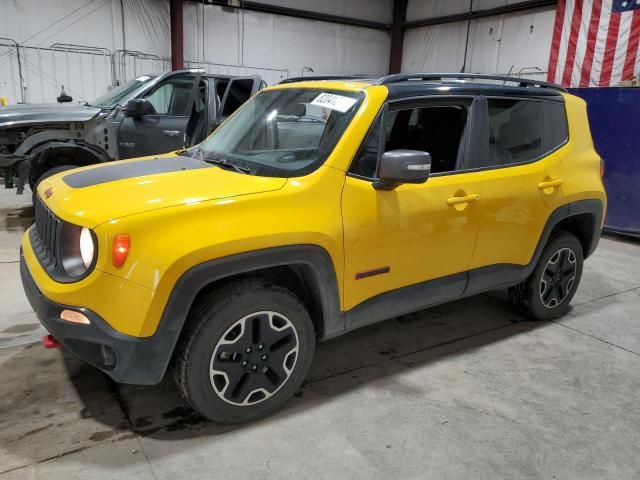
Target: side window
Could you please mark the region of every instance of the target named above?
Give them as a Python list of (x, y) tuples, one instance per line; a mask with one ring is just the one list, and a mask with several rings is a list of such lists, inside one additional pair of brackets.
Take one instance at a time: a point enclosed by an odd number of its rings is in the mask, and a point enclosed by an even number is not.
[(564, 104), (557, 102), (545, 102), (545, 106), (550, 130), (549, 140), (545, 142), (545, 151), (550, 151), (562, 145), (568, 138), (568, 131), (566, 113)]
[(543, 103), (539, 101), (500, 99), (488, 99), (489, 125), (489, 164), (493, 166), (498, 165), (505, 165), (530, 161), (541, 156), (544, 152), (543, 136), (544, 124), (544, 116)]
[(254, 79), (233, 79), (230, 83), (224, 105), (223, 104), (222, 116), (228, 116), (240, 107), (245, 102), (250, 98), (253, 89)]
[(196, 76), (192, 75), (182, 75), (180, 76), (172, 77), (166, 81), (162, 82), (145, 95), (144, 98), (152, 104), (157, 114), (176, 115), (185, 115), (189, 114), (191, 105), (189, 103)]
[[(431, 173), (440, 173), (454, 171), (460, 163), (462, 151), (462, 141), (467, 123), (468, 111), (467, 107), (462, 105), (437, 105), (390, 111), (385, 114), (384, 121), (384, 134), (383, 150), (387, 151), (403, 149), (425, 151), (430, 153), (432, 160)], [(381, 117), (379, 117), (371, 128), (350, 168), (350, 172), (361, 177), (374, 178), (376, 174), (381, 130)]]
[(459, 158), (462, 153), (462, 139), (464, 135), (468, 114), (467, 107), (460, 105), (434, 105), (390, 112), (385, 119), (386, 132), (385, 151), (404, 149), (424, 151), (430, 153), (432, 160), (431, 173), (440, 173), (454, 171), (459, 163)]
[(489, 157), (485, 166), (499, 166), (532, 161), (562, 145), (568, 138), (566, 115), (563, 104), (557, 102), (509, 99), (488, 99), (489, 130)]
[(224, 98), (224, 94), (228, 85), (229, 81), (228, 79), (216, 79), (215, 83), (216, 85), (215, 90), (217, 97), (218, 112), (221, 112), (221, 108), (222, 99)]

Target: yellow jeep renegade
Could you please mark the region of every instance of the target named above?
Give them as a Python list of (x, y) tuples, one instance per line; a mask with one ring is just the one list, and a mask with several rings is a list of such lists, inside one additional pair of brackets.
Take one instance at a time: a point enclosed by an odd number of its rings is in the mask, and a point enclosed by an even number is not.
[(601, 161), (592, 143), (584, 102), (553, 85), (521, 79), (461, 74), (403, 74), (374, 79), (325, 79), (283, 83), (260, 91), (198, 147), (151, 158), (142, 158), (77, 169), (49, 177), (38, 186), (35, 223), (22, 240), (21, 273), (27, 295), (41, 322), (64, 347), (120, 382), (139, 384), (159, 383), (173, 358), (178, 386), (191, 405), (206, 418), (227, 423), (246, 421), (268, 414), (284, 404), (301, 385), (311, 362), (316, 342), (371, 323), (496, 288), (509, 287), (512, 301), (533, 319), (548, 319), (564, 314), (579, 284), (584, 261), (598, 244), (606, 204)]

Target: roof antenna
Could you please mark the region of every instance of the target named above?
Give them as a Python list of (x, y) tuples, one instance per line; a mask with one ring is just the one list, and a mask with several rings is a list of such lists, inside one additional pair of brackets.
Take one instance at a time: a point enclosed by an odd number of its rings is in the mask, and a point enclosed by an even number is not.
[(467, 25), (466, 33), (465, 48), (464, 53), (463, 64), (460, 73), (465, 73), (466, 69), (468, 49), (469, 42), (470, 30), (471, 19), (473, 11), (473, 0), (470, 0)]
[(64, 87), (64, 85), (62, 85), (60, 94), (57, 98), (57, 102), (60, 103), (65, 103), (72, 102), (73, 98), (66, 93)]

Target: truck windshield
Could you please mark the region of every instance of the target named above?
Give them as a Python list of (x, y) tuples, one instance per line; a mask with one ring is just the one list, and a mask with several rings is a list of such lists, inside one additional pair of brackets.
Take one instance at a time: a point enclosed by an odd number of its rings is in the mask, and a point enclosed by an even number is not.
[(105, 108), (112, 108), (118, 105), (124, 106), (121, 102), (131, 94), (138, 89), (156, 79), (158, 76), (144, 75), (128, 81), (120, 86), (113, 88), (103, 95), (92, 101), (88, 102), (90, 105)]
[(195, 156), (218, 163), (235, 165), (255, 175), (283, 177), (290, 177), (304, 175), (318, 168), (330, 154), (354, 116), (364, 97), (364, 93), (297, 88), (288, 88), (261, 92), (250, 100), (221, 126), (202, 145)]

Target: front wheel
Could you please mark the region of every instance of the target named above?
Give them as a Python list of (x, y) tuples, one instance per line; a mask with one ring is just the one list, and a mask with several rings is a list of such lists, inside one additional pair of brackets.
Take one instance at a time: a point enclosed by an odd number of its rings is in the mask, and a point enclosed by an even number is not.
[(211, 420), (221, 423), (241, 423), (267, 415), (279, 408), (294, 394), (304, 380), (312, 359), (315, 347), (314, 329), (308, 313), (300, 301), (290, 290), (267, 284), (258, 279), (231, 283), (212, 293), (194, 308), (189, 322), (192, 327), (179, 347), (175, 373), (177, 383), (184, 397), (198, 413)]
[(581, 278), (583, 267), (583, 252), (581, 243), (572, 233), (563, 232), (551, 239), (544, 249), (536, 267), (530, 276), (523, 283), (511, 288), (509, 292), (511, 301), (528, 317), (535, 320), (548, 320), (560, 317), (566, 313), (570, 302), (575, 294)]

